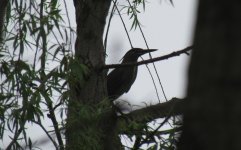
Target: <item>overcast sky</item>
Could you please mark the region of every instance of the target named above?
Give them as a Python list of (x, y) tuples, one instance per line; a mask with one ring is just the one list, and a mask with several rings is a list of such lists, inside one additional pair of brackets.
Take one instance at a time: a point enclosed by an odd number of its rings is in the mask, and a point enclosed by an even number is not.
[[(176, 50), (180, 50), (191, 45), (192, 45), (192, 40), (195, 22), (196, 8), (196, 1), (190, 0), (184, 0), (180, 1), (174, 0), (174, 7), (168, 1), (164, 0), (160, 1), (153, 1), (147, 2), (145, 12), (138, 15), (145, 35), (146, 37), (149, 48), (154, 48), (159, 49), (152, 55), (155, 57), (164, 55)], [(185, 55), (181, 55), (181, 56), (162, 61), (155, 63), (162, 83), (168, 99), (175, 97), (185, 97), (186, 81), (186, 75), (189, 57)], [(149, 104), (153, 104), (158, 102), (153, 83), (149, 74), (145, 66), (140, 66), (139, 69), (136, 81), (128, 93), (119, 98), (135, 104), (145, 103)], [(107, 48), (108, 57), (107, 58), (107, 63), (119, 63), (119, 61), (123, 56), (131, 47), (129, 43), (120, 19), (118, 15), (115, 15), (112, 21)], [(134, 47), (146, 48), (144, 41), (138, 29), (129, 32)], [(124, 19), (127, 24), (129, 30), (132, 23), (123, 11), (123, 15)], [(157, 80), (156, 81), (161, 101), (164, 101), (164, 98)], [(156, 77), (151, 63), (149, 65), (155, 78)], [(148, 54), (143, 57), (148, 58)]]

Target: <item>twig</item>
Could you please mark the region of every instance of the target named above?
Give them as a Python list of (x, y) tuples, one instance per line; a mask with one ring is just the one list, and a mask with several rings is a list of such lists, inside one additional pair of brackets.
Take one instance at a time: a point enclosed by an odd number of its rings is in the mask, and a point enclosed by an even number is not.
[(57, 144), (49, 134), (48, 132), (41, 123), (42, 122), (38, 121), (40, 122), (36, 121), (33, 120), (32, 122), (33, 122), (41, 127), (42, 129), (46, 134), (53, 144), (55, 146), (56, 150), (58, 150), (58, 145)]
[(52, 104), (49, 104), (48, 106), (49, 112), (48, 116), (51, 120), (53, 124), (54, 130), (59, 144), (60, 150), (64, 150), (64, 146), (60, 131), (60, 129), (59, 129), (57, 120), (55, 116), (54, 110), (52, 106)]
[(114, 3), (113, 5), (109, 19), (107, 26), (106, 33), (104, 41), (104, 50), (106, 53), (107, 46), (108, 32), (109, 34), (110, 24), (115, 10), (114, 7), (115, 9), (115, 4), (117, 1), (118, 0), (116, 0), (112, 2)]
[[(70, 30), (70, 34), (69, 37), (70, 35), (69, 39), (70, 37), (69, 44), (71, 45), (72, 38), (71, 37), (71, 23), (69, 13), (67, 7), (67, 5), (66, 0), (63, 0), (65, 8), (66, 14), (67, 17)], [(67, 41), (66, 40), (66, 42), (67, 42)]]
[(12, 140), (8, 146), (7, 146), (6, 150), (11, 150), (13, 145), (17, 142), (18, 138), (23, 130), (24, 126), (21, 126), (19, 130), (17, 125), (16, 130), (16, 131)]
[[(160, 103), (160, 99), (156, 83), (155, 82), (154, 78), (150, 69), (147, 64), (146, 67), (151, 77), (155, 90), (159, 103)], [(143, 38), (146, 45), (147, 49), (149, 49), (149, 47), (147, 43), (147, 41), (145, 37), (144, 32), (143, 32), (141, 27), (139, 21), (137, 21), (137, 24), (139, 28)], [(131, 4), (129, 0), (126, 1), (129, 3), (130, 8), (131, 8), (133, 13), (136, 17), (137, 19), (137, 15), (138, 14), (134, 13), (135, 12), (132, 5)], [(153, 63), (154, 68), (159, 81), (160, 84), (160, 82), (159, 76), (156, 70), (155, 64)], [(152, 59), (151, 54), (150, 52), (149, 54), (151, 59)], [(140, 58), (143, 60), (144, 60), (142, 57)], [(161, 83), (161, 87), (162, 89), (162, 85)], [(164, 95), (165, 97), (165, 92)]]
[(133, 47), (133, 46), (129, 35), (124, 21), (119, 10), (117, 5), (115, 4), (117, 3), (112, 0), (113, 1), (117, 11), (119, 15), (123, 25), (128, 38), (129, 42), (131, 46), (132, 49)]

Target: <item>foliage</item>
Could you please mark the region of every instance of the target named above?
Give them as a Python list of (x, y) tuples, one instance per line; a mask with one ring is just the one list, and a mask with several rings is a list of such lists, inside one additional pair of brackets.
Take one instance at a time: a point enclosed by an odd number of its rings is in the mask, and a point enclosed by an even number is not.
[[(64, 20), (61, 14), (63, 12), (60, 8), (59, 2), (56, 0), (46, 1), (48, 0), (32, 0), (22, 1), (14, 0), (9, 2), (6, 17), (5, 40), (1, 46), (0, 57), (1, 55), (0, 64), (1, 81), (0, 88), (1, 92), (0, 97), (0, 135), (1, 139), (6, 140), (6, 134), (10, 135), (11, 141), (8, 146), (9, 149), (23, 149), (26, 145), (30, 148), (34, 146), (28, 134), (27, 125), (32, 124), (39, 125), (57, 147), (59, 147), (51, 136), (49, 131), (52, 130), (57, 134), (63, 126), (65, 114), (65, 105), (68, 99), (69, 92), (66, 83), (73, 79), (70, 73), (74, 65), (70, 63), (73, 59), (72, 46), (72, 41), (74, 33), (72, 28), (64, 25)], [(42, 119), (50, 119), (52, 123), (52, 127), (47, 127)], [(83, 72), (79, 71), (76, 75), (86, 74), (83, 68)], [(58, 141), (59, 145), (62, 142)], [(83, 80), (81, 77), (79, 80)]]
[(128, 145), (132, 145), (134, 147), (131, 147), (133, 149), (146, 149), (150, 150), (155, 149), (169, 150), (173, 150), (177, 148), (176, 147), (177, 140), (180, 134), (181, 129), (180, 125), (176, 124), (171, 125), (169, 122), (169, 125), (164, 125), (162, 119), (158, 119), (149, 123), (145, 123), (137, 122), (130, 120), (128, 120), (128, 127), (126, 128), (122, 128), (121, 130), (122, 136), (125, 140), (125, 142), (129, 142), (129, 144), (124, 146), (129, 147)]

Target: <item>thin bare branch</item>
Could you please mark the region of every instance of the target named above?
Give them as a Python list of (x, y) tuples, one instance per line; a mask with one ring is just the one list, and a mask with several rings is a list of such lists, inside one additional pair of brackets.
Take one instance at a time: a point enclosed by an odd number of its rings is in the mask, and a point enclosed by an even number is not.
[(114, 4), (118, 13), (124, 28), (126, 33), (131, 47), (133, 48), (133, 44), (132, 43), (128, 32), (124, 21), (121, 15), (120, 10), (119, 10), (117, 5), (116, 2), (115, 0), (115, 2), (113, 1)]
[(40, 126), (40, 127), (45, 133), (51, 141), (55, 147), (56, 149), (57, 150), (58, 150), (58, 145), (51, 136), (45, 128), (40, 121), (33, 121), (35, 120), (31, 121), (38, 125)]
[(117, 1), (118, 0), (113, 1), (113, 3), (114, 3), (112, 7), (112, 8), (108, 22), (106, 29), (106, 32), (104, 42), (104, 50), (106, 53), (107, 45), (107, 41), (110, 28), (111, 21), (113, 17), (114, 11), (115, 13), (115, 8), (116, 6), (115, 5)]
[(193, 49), (193, 46), (189, 46), (191, 47), (188, 47), (184, 49), (177, 51), (175, 51), (169, 54), (162, 56), (151, 59), (146, 60), (135, 63), (118, 64), (112, 64), (103, 66), (102, 69), (118, 68), (125, 67), (133, 66), (137, 66), (146, 64), (154, 62), (163, 60), (178, 56), (182, 55), (180, 54), (185, 54), (189, 55), (189, 53), (187, 53)]

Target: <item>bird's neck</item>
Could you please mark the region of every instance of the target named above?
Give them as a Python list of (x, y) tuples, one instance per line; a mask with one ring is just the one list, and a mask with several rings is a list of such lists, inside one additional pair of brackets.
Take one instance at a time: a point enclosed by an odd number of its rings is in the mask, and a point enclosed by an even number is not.
[(122, 64), (129, 63), (136, 63), (138, 59), (139, 58), (125, 58), (124, 60), (123, 58)]

